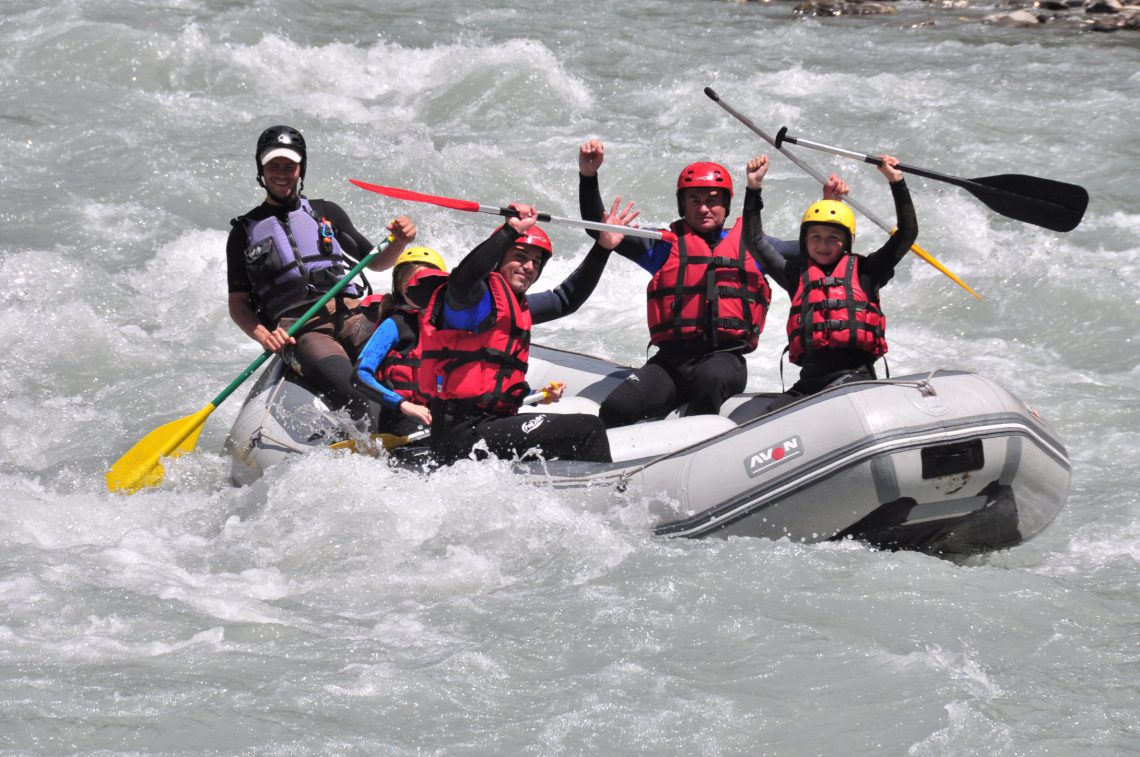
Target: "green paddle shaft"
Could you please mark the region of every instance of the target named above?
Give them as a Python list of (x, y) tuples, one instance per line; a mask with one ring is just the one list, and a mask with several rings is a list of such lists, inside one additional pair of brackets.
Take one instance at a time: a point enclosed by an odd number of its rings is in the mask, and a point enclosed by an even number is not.
[[(390, 236), (377, 245), (374, 251), (366, 256), (355, 266), (325, 294), (316, 302), (286, 331), (290, 338), (300, 331), (306, 323), (359, 274), (393, 241)], [(274, 354), (267, 349), (210, 402), (215, 408), (228, 397), (267, 360)]]
[[(120, 457), (105, 475), (108, 491), (132, 493), (142, 488), (160, 485), (164, 476), (162, 458), (182, 455), (193, 450), (205, 422), (214, 409), (269, 358), (272, 352), (266, 351), (254, 361), (210, 403), (195, 413), (165, 424), (153, 430)], [(373, 252), (366, 256), (298, 319), (286, 332), (292, 336), (385, 249), (393, 240), (388, 236)]]

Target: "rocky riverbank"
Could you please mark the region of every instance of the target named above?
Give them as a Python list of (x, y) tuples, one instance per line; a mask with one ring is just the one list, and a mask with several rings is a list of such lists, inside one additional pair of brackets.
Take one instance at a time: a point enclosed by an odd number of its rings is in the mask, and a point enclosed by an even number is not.
[[(1065, 27), (1097, 32), (1140, 31), (1140, 0), (1002, 0), (992, 7), (994, 12), (978, 16), (980, 23), (1025, 28)], [(798, 15), (823, 16), (867, 15), (892, 15), (898, 11), (895, 0), (790, 0), (795, 3), (791, 13)], [(986, 7), (971, 0), (929, 0), (926, 4), (934, 8), (954, 10), (981, 9)], [(735, 0), (739, 2), (769, 2), (772, 0)]]

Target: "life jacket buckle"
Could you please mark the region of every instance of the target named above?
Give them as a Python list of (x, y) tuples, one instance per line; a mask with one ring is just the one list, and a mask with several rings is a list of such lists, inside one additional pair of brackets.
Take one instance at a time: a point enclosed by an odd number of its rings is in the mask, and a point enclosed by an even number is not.
[(330, 221), (323, 216), (319, 221), (319, 248), (321, 253), (325, 255), (331, 255), (334, 253), (333, 240), (335, 233), (335, 229)]

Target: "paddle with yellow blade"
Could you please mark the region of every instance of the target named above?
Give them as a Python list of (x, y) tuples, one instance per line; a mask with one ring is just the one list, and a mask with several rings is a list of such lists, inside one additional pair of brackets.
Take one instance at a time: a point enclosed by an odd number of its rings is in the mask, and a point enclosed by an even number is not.
[[(265, 351), (207, 405), (193, 414), (165, 424), (153, 430), (130, 449), (110, 468), (105, 477), (108, 490), (112, 492), (134, 493), (140, 489), (159, 485), (165, 476), (161, 458), (178, 456), (193, 450), (208, 416), (274, 353)], [(394, 239), (390, 236), (380, 243), (298, 319), (286, 332), (292, 337), (340, 291), (380, 254), (386, 249)]]
[[(424, 429), (405, 436), (383, 433), (372, 434), (368, 440), (359, 441), (350, 439), (331, 444), (330, 449), (345, 450), (374, 457), (378, 457), (381, 452), (405, 446), (413, 442), (428, 438), (431, 434), (430, 429)], [(527, 405), (537, 404), (546, 400), (553, 392), (557, 392), (562, 385), (557, 382), (552, 381), (549, 385), (529, 395), (523, 399), (522, 404)]]
[[(747, 118), (723, 101), (716, 92), (707, 86), (704, 91), (707, 96), (742, 123), (770, 144), (795, 164), (822, 184), (826, 184), (827, 179), (823, 174), (806, 163)], [(927, 252), (915, 243), (910, 250), (916, 254), (979, 300), (982, 298), (970, 287)], [(849, 196), (843, 200), (889, 234), (893, 234), (895, 230), (865, 207)]]

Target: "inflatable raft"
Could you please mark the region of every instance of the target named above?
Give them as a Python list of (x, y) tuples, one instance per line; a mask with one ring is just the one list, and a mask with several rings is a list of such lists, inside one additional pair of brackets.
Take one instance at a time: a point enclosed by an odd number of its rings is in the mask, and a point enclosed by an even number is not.
[[(1069, 488), (1071, 469), (1065, 447), (1037, 413), (991, 380), (969, 372), (939, 369), (923, 374), (845, 384), (768, 413), (772, 394), (742, 394), (727, 401), (719, 415), (668, 418), (609, 430), (613, 464), (552, 460), (514, 463), (516, 473), (557, 488), (640, 492), (653, 500), (657, 534), (665, 536), (750, 536), (810, 543), (851, 537), (885, 549), (908, 549), (943, 555), (968, 555), (1015, 546), (1039, 534), (1061, 510)], [(236, 485), (252, 483), (269, 467), (304, 452), (345, 438), (343, 428), (312, 389), (275, 359), (251, 391), (226, 441)], [(597, 358), (534, 345), (527, 378), (533, 387), (555, 380), (568, 384), (563, 402), (523, 412), (590, 412), (632, 369)], [(427, 458), (423, 449), (404, 448), (391, 455), (393, 465), (423, 465)]]

